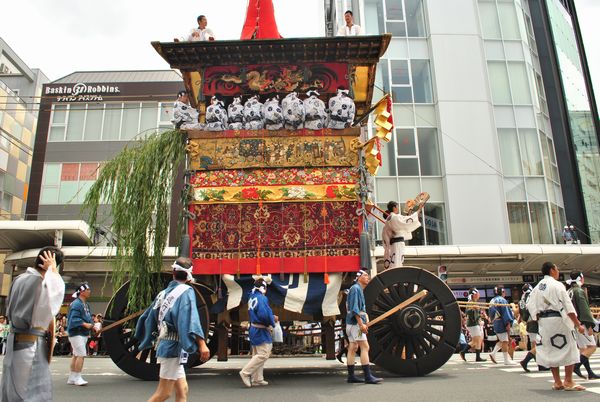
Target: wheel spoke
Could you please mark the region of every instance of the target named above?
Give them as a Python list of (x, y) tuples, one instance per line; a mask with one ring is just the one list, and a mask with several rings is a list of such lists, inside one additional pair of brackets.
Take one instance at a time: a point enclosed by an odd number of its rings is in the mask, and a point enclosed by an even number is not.
[(439, 300), (437, 298), (426, 305), (422, 306), (423, 310), (428, 311), (429, 311), (435, 307), (436, 307), (441, 305)]
[(417, 339), (421, 347), (425, 353), (426, 354), (428, 354), (432, 352), (432, 348), (430, 344), (422, 337), (418, 337)]
[(389, 306), (388, 309), (395, 307), (398, 303), (395, 303), (391, 296), (390, 295), (384, 291), (379, 294), (380, 298)]
[(417, 358), (421, 358), (425, 355), (422, 349), (420, 344), (416, 338), (419, 338), (417, 337), (412, 337), (411, 340)]
[(437, 335), (441, 337), (443, 336), (443, 332), (433, 327), (428, 325), (426, 328), (427, 330), (433, 334)]
[(425, 331), (422, 334), (424, 338), (428, 340), (431, 346), (435, 347), (439, 345), (439, 340), (432, 336), (429, 332)]
[(427, 311), (426, 312), (426, 316), (429, 317), (433, 317), (440, 316), (445, 317), (445, 311), (440, 309), (433, 309), (435, 310)]
[(428, 324), (434, 326), (432, 325), (444, 326), (446, 325), (445, 321), (441, 320), (431, 319), (427, 319), (426, 322)]
[(145, 362), (146, 362), (149, 355), (151, 351), (151, 349), (146, 349), (142, 351), (141, 351), (139, 360)]

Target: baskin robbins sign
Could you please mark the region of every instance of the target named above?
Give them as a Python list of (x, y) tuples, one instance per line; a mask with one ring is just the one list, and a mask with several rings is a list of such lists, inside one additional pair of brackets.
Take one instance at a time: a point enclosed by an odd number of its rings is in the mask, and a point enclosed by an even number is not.
[(56, 95), (56, 102), (77, 102), (104, 101), (103, 96), (117, 94), (121, 93), (119, 86), (106, 84), (95, 84), (75, 83), (77, 84), (68, 85), (46, 86), (44, 94), (46, 96), (50, 95), (51, 96)]

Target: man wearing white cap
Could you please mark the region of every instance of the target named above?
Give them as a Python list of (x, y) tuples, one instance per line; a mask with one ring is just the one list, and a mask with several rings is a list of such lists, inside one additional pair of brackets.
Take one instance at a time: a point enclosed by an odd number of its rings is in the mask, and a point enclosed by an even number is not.
[(72, 348), (71, 372), (67, 384), (82, 386), (87, 384), (88, 382), (82, 378), (81, 374), (87, 352), (87, 341), (89, 337), (91, 328), (93, 327), (93, 322), (89, 305), (87, 301), (91, 293), (91, 289), (87, 283), (82, 283), (77, 290), (72, 296), (75, 300), (71, 304), (69, 310), (67, 319), (68, 325), (67, 330)]
[[(372, 375), (370, 370), (369, 349), (369, 344), (367, 338), (368, 329), (367, 325), (368, 321), (363, 290), (368, 284), (370, 280), (369, 274), (363, 270), (358, 270), (355, 283), (351, 287), (348, 294), (347, 301), (346, 331), (348, 336), (349, 344), (347, 357), (348, 383), (356, 383), (363, 382), (367, 384), (377, 384), (383, 380)], [(355, 374), (355, 354), (360, 347), (360, 359), (363, 371), (365, 376), (364, 380), (359, 378)]]
[(210, 352), (205, 342), (204, 335), (196, 305), (196, 298), (194, 289), (189, 285), (194, 279), (192, 275), (192, 261), (185, 257), (179, 257), (172, 266), (173, 270), (173, 279), (165, 289), (159, 293), (152, 305), (144, 312), (138, 321), (136, 328), (135, 337), (140, 340), (139, 350), (150, 349), (157, 341), (156, 352), (157, 360), (160, 365), (159, 382), (157, 389), (154, 394), (150, 397), (149, 402), (167, 401), (175, 389), (176, 401), (187, 401), (188, 386), (183, 365), (187, 363), (188, 355), (199, 351), (201, 361), (207, 361), (210, 357)]

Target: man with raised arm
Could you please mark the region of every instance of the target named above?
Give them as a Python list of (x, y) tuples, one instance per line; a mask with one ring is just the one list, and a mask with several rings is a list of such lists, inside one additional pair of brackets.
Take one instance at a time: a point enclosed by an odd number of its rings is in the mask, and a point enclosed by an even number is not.
[(65, 284), (58, 272), (58, 266), (63, 262), (63, 253), (56, 247), (43, 247), (36, 258), (34, 268), (28, 267), (26, 272), (17, 277), (11, 287), (8, 299), (7, 316), (10, 323), (10, 332), (8, 336), (6, 355), (4, 359), (1, 389), (1, 401), (6, 402), (26, 401), (31, 402), (52, 401), (52, 381), (49, 366), (52, 352), (54, 327), (54, 317), (58, 313), (64, 297)]

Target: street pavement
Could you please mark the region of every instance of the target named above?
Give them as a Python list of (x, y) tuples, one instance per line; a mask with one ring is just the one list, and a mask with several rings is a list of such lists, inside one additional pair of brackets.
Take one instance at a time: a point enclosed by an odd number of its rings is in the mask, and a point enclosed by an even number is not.
[[(247, 362), (247, 358), (234, 357), (225, 362), (217, 362), (215, 358), (204, 365), (187, 372), (190, 392), (188, 401), (262, 401), (341, 401), (348, 402), (367, 401), (495, 401), (600, 400), (600, 380), (592, 381), (577, 380), (588, 389), (582, 392), (551, 391), (552, 379), (550, 372), (538, 372), (534, 361), (530, 363), (531, 373), (524, 373), (520, 366), (508, 367), (490, 362), (474, 363), (474, 354), (467, 354), (467, 364), (456, 355), (440, 369), (424, 377), (405, 379), (375, 368), (376, 375), (384, 378), (384, 383), (379, 385), (349, 384), (345, 383), (346, 367), (336, 361), (328, 361), (320, 357), (295, 357), (291, 358), (273, 357), (266, 363), (265, 378), (270, 383), (267, 387), (244, 388), (237, 371)], [(69, 371), (70, 358), (58, 357), (52, 361), (51, 369), (53, 378), (55, 402), (83, 401), (146, 401), (155, 390), (156, 382), (140, 381), (125, 374), (107, 357), (92, 357), (85, 360), (84, 377), (90, 385), (78, 387), (66, 384)], [(596, 372), (600, 374), (600, 351), (590, 359)], [(522, 359), (524, 352), (517, 352), (514, 360)]]

